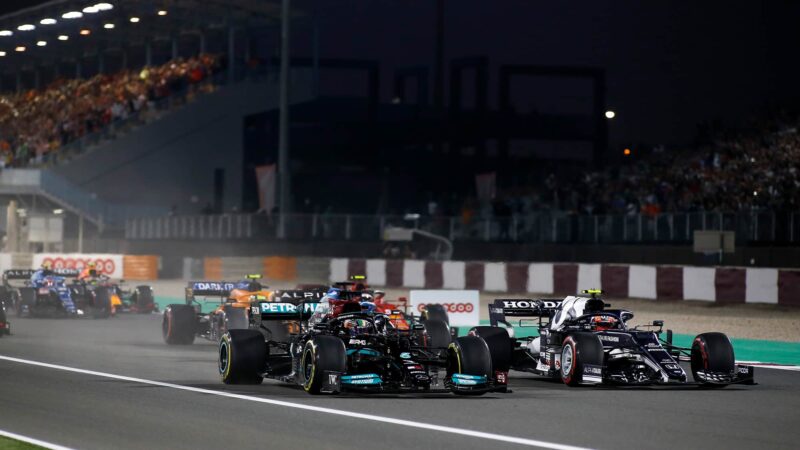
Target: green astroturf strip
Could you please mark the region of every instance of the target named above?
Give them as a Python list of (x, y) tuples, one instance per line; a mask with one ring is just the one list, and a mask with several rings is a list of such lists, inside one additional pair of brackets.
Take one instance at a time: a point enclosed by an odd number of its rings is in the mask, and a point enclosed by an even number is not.
[(41, 447), (23, 442), (1, 436), (0, 437), (0, 450), (28, 450), (43, 449)]
[[(731, 338), (736, 359), (740, 361), (757, 361), (765, 363), (800, 365), (800, 343), (792, 342)], [(691, 335), (677, 334), (673, 334), (673, 341), (674, 345), (685, 347), (690, 347), (695, 336)], [(539, 335), (536, 327), (515, 327), (515, 333), (517, 337), (526, 337)], [(480, 322), (483, 325), (489, 325), (489, 321), (485, 320)]]

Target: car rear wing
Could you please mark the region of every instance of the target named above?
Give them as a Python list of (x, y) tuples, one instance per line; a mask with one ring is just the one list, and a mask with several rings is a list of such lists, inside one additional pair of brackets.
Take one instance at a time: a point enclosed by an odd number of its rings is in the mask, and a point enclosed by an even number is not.
[(307, 321), (316, 311), (321, 303), (318, 300), (294, 302), (290, 300), (288, 301), (261, 301), (251, 307), (251, 313), (259, 315), (262, 321), (289, 320)]
[(504, 299), (496, 299), (489, 306), (489, 316), (491, 326), (497, 326), (502, 323), (507, 326), (511, 326), (506, 317), (525, 317), (550, 318), (561, 305), (562, 299)]
[(32, 269), (11, 269), (3, 271), (3, 276), (4, 280), (29, 280), (36, 270)]
[(185, 294), (187, 302), (193, 301), (195, 296), (225, 297), (229, 295), (231, 291), (235, 288), (235, 283), (222, 281), (190, 281), (187, 288), (185, 290)]
[(326, 291), (315, 289), (295, 289), (291, 290), (277, 290), (272, 293), (270, 300), (278, 302), (289, 302), (291, 303), (303, 301), (310, 302), (314, 302), (318, 303), (326, 293)]

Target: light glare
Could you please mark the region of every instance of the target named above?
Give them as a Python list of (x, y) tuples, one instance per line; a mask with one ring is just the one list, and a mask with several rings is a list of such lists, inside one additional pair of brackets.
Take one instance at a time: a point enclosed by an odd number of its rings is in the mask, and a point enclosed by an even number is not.
[(0, 30), (0, 36), (11, 36), (13, 35), (13, 31), (9, 30)]
[(70, 38), (66, 35), (59, 35), (58, 38), (58, 40), (63, 41), (65, 41), (69, 39)]
[(80, 12), (76, 11), (71, 11), (62, 15), (63, 20), (64, 19), (75, 19), (80, 18), (84, 15)]
[(35, 26), (31, 24), (24, 24), (19, 26), (16, 28), (20, 31), (31, 31), (35, 29)]
[(104, 23), (104, 28), (107, 29), (114, 29), (115, 27), (115, 25), (111, 23), (106, 23), (105, 25)]
[(52, 25), (57, 23), (57, 21), (55, 19), (51, 18), (45, 18), (40, 21), (40, 24), (45, 25)]

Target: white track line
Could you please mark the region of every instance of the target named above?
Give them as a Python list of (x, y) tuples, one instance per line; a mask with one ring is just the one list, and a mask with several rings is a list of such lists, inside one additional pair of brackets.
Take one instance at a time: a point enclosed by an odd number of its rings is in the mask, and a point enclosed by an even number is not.
[(346, 417), (434, 431), (464, 436), (554, 450), (589, 450), (586, 448), (561, 444), (538, 440), (477, 431), (394, 418), (340, 410), (284, 401), (238, 394), (156, 381), (58, 365), (0, 355), (0, 360), (95, 376), (130, 382), (156, 386), (235, 399), (286, 407)]
[(34, 445), (48, 449), (55, 450), (72, 450), (70, 448), (36, 439), (2, 430), (0, 430), (0, 436), (6, 437), (12, 439)]

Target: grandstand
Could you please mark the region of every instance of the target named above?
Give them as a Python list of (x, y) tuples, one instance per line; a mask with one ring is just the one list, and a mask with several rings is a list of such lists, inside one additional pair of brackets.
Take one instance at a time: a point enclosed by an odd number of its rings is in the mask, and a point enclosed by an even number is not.
[[(278, 162), (279, 132), (276, 31), (281, 9), (278, 2), (218, 2), (134, 0), (88, 8), (79, 1), (50, 2), (0, 17), (3, 66), (0, 111), (0, 193), (28, 215), (64, 214), (65, 251), (90, 242), (95, 250), (160, 246), (167, 242), (214, 242), (224, 249), (236, 242), (287, 240), (338, 243), (357, 241), (366, 245), (358, 256), (380, 253), (386, 227), (413, 225), (458, 243), (455, 254), (481, 255), (484, 243), (499, 243), (524, 250), (497, 250), (499, 257), (529, 259), (554, 243), (571, 250), (549, 256), (551, 260), (574, 258), (575, 249), (608, 255), (608, 248), (627, 247), (618, 258), (623, 262), (642, 259), (650, 246), (682, 248), (674, 262), (706, 262), (688, 250), (696, 230), (735, 230), (737, 245), (744, 248), (800, 241), (797, 118), (789, 113), (762, 115), (759, 123), (706, 133), (697, 145), (673, 147), (638, 145), (621, 156), (609, 150), (608, 133), (613, 111), (607, 111), (606, 70), (597, 67), (491, 63), (486, 55), (449, 59), (448, 100), (440, 104), (427, 85), (436, 71), (423, 64), (394, 68), (388, 97), (381, 62), (367, 59), (291, 57), (291, 201), (285, 212), (263, 198), (275, 196), (275, 186), (265, 192), (257, 171)], [(568, 112), (531, 109), (516, 93), (553, 85), (553, 79), (569, 88), (583, 106)], [(336, 73), (339, 80), (365, 80), (353, 95), (327, 90), (321, 79)], [(300, 8), (294, 19), (316, 27), (316, 12)], [(742, 264), (753, 259), (740, 251), (732, 260)], [(281, 213), (292, 225), (288, 231), (279, 227)]]

